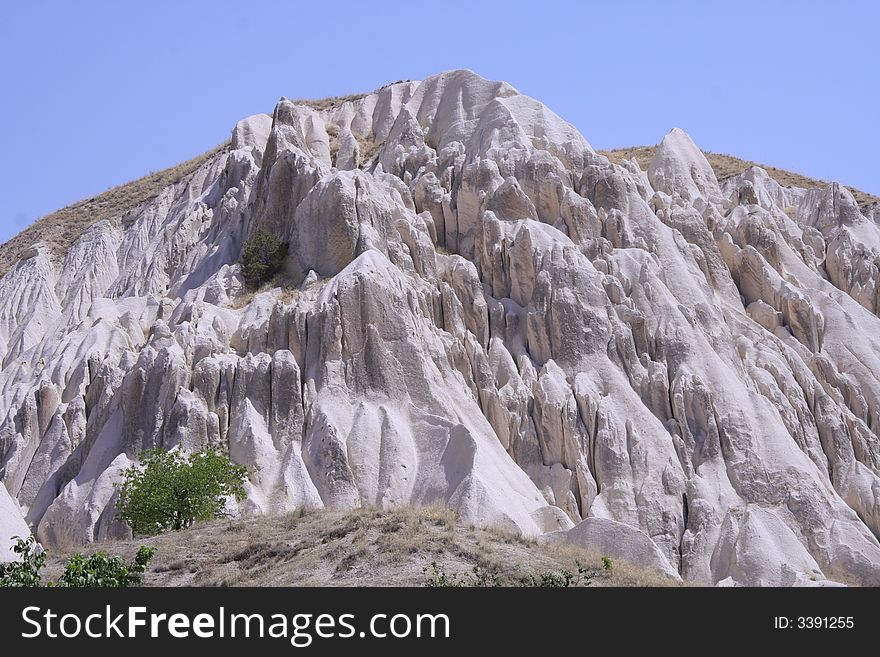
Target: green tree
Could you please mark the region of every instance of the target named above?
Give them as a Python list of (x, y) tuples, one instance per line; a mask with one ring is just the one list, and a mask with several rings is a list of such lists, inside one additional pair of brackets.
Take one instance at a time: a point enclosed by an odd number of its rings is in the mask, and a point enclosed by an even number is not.
[(58, 582), (50, 585), (60, 587), (124, 587), (142, 584), (142, 576), (149, 562), (155, 554), (156, 548), (141, 546), (138, 551), (133, 562), (126, 564), (124, 560), (118, 556), (109, 557), (102, 551), (87, 557), (81, 554), (76, 554), (69, 558), (64, 572)]
[(123, 472), (123, 480), (118, 486), (117, 506), (120, 518), (129, 524), (135, 534), (156, 534), (170, 529), (176, 531), (189, 526), (196, 521), (207, 520), (222, 516), (227, 497), (239, 499), (244, 495), (244, 482), (247, 472), (245, 468), (231, 462), (226, 454), (214, 448), (208, 447), (188, 456), (179, 451), (155, 449), (142, 452), (140, 465), (132, 466)]
[(12, 537), (15, 542), (13, 550), (18, 556), (18, 560), (8, 563), (0, 563), (0, 587), (9, 587), (32, 588), (41, 586), (41, 570), (44, 566), (46, 561), (46, 553), (31, 534), (26, 540), (19, 537)]
[(282, 241), (272, 233), (264, 230), (257, 230), (244, 245), (241, 261), (242, 274), (248, 287), (253, 290), (268, 281), (279, 272), (288, 253), (288, 243)]

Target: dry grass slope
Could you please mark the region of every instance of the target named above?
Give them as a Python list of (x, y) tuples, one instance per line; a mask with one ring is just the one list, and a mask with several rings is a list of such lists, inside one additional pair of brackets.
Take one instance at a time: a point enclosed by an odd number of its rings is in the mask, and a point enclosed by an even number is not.
[[(317, 99), (296, 99), (291, 102), (306, 106), (318, 111), (327, 111), (335, 109), (343, 104), (347, 102), (355, 102), (371, 94), (365, 93), (356, 93), (347, 95)], [(405, 80), (398, 80), (394, 82), (378, 88), (372, 93), (376, 93), (390, 86), (411, 81), (407, 79)]]
[(78, 202), (45, 216), (0, 246), (0, 276), (4, 275), (34, 243), (43, 240), (56, 254), (63, 255), (73, 243), (88, 227), (101, 220), (117, 218), (141, 204), (157, 196), (165, 187), (175, 184), (190, 175), (210, 159), (230, 146), (228, 141), (210, 151), (175, 166), (148, 175)]
[(292, 101), (293, 103), (306, 106), (317, 111), (328, 111), (336, 108), (347, 102), (354, 102), (367, 96), (369, 94), (363, 93), (358, 94), (352, 94), (343, 96), (331, 97), (320, 99), (297, 99)]
[(372, 132), (369, 136), (363, 137), (357, 134), (354, 134), (356, 140), (357, 140), (361, 156), (361, 168), (372, 163), (385, 141), (376, 141)]
[[(377, 142), (372, 133), (368, 136), (364, 137), (356, 133), (352, 133), (358, 144), (360, 155), (360, 169), (370, 165), (385, 142)], [(337, 166), (337, 155), (341, 145), (339, 138), (339, 129), (335, 124), (327, 123), (326, 128), (329, 139), (329, 146), (331, 157), (331, 162), (333, 166)]]
[[(704, 153), (715, 173), (718, 180), (722, 181), (740, 173), (752, 166), (758, 166), (766, 170), (771, 177), (783, 186), (791, 186), (805, 188), (825, 187), (829, 182), (808, 177), (798, 173), (734, 157), (729, 155), (713, 153), (708, 151)], [(599, 152), (618, 164), (625, 159), (635, 159), (642, 169), (646, 169), (655, 151), (655, 146), (643, 146), (601, 151)], [(853, 194), (860, 207), (864, 210), (867, 206), (880, 201), (880, 197), (866, 193), (851, 187), (847, 187)]]
[[(147, 586), (424, 586), (434, 563), (439, 571), (471, 582), (475, 566), (485, 573), (494, 573), (499, 585), (523, 585), (532, 577), (566, 570), (576, 572), (578, 562), (593, 576), (592, 586), (668, 586), (672, 583), (661, 575), (615, 561), (610, 571), (603, 568), (602, 557), (564, 546), (543, 545), (494, 529), (481, 529), (465, 525), (448, 508), (428, 507), (386, 511), (374, 510), (297, 512), (283, 516), (234, 519), (201, 524), (184, 531), (143, 539), (89, 545), (86, 553), (102, 550), (131, 559), (140, 545), (153, 545), (159, 550), (144, 579)], [(51, 579), (59, 577), (66, 554), (51, 550), (45, 574)]]

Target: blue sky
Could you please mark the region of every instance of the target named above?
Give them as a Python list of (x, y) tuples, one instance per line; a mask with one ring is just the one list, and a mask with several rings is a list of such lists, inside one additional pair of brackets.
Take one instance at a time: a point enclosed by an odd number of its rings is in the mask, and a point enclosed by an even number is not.
[(544, 103), (578, 127), (595, 148), (657, 143), (672, 126), (684, 128), (703, 149), (725, 152), (880, 193), (877, 159), (880, 154), (880, 40), (880, 4), (872, 1), (585, 2), (376, 2), (160, 1), (140, 2), (4, 2), (0, 31), (0, 120), (5, 147), (0, 163), (4, 199), (0, 207), (0, 242), (41, 216), (74, 201), (197, 155), (225, 140), (239, 117), (271, 110), (280, 96), (315, 98), (369, 90), (399, 79), (419, 79), (450, 68), (471, 68), (485, 77), (505, 80)]

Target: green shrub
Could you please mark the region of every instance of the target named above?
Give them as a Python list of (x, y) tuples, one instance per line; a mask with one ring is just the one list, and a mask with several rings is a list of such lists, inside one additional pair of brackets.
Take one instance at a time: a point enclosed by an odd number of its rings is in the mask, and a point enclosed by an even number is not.
[(0, 563), (0, 587), (21, 587), (32, 588), (41, 586), (41, 577), (40, 572), (46, 561), (46, 554), (33, 536), (23, 539), (17, 536), (12, 538), (15, 542), (13, 550), (19, 557), (18, 561), (7, 563)]
[(257, 230), (245, 244), (240, 262), (246, 285), (251, 289), (255, 289), (272, 279), (279, 272), (288, 253), (288, 243), (282, 241), (272, 233), (264, 230)]
[(525, 583), (526, 586), (541, 587), (557, 587), (590, 586), (596, 574), (594, 571), (576, 562), (577, 572), (565, 569), (541, 573), (536, 577), (530, 575)]
[[(435, 562), (431, 562), (430, 567), (426, 567), (422, 570), (425, 580), (425, 587), (496, 587), (501, 585), (499, 580), (498, 573), (494, 571), (485, 571), (478, 566), (474, 566), (470, 575), (452, 573), (448, 574)], [(562, 587), (591, 586), (596, 575), (595, 571), (576, 562), (577, 568), (576, 572), (566, 569), (542, 572), (537, 575), (531, 575), (514, 581), (513, 585), (529, 587)]]
[[(63, 587), (125, 587), (142, 583), (142, 577), (147, 565), (156, 552), (156, 548), (141, 546), (133, 562), (126, 564), (120, 556), (109, 557), (102, 551), (88, 557), (78, 554), (71, 556), (66, 563), (64, 572), (58, 582), (49, 582), (46, 586)], [(47, 554), (31, 535), (26, 540), (15, 536), (16, 544), (13, 549), (19, 557), (18, 561), (0, 565), (0, 587), (42, 587), (41, 571), (45, 565)]]
[(472, 567), (472, 575), (469, 577), (464, 575), (460, 576), (454, 573), (449, 575), (435, 562), (431, 562), (430, 569), (426, 567), (422, 570), (425, 580), (425, 587), (495, 587), (499, 586), (498, 576), (496, 572), (492, 571), (486, 571), (476, 565)]
[(604, 570), (610, 572), (613, 568), (613, 563), (611, 559), (604, 555), (601, 559)]
[(194, 522), (221, 517), (227, 497), (239, 499), (244, 495), (245, 468), (231, 462), (227, 455), (214, 448), (209, 447), (188, 456), (179, 451), (160, 449), (149, 450), (141, 454), (141, 464), (123, 471), (123, 481), (118, 485), (117, 506), (120, 518), (129, 524), (135, 534), (156, 534), (169, 529), (176, 531), (189, 526)]
[(448, 575), (442, 568), (438, 566), (436, 562), (431, 562), (430, 569), (426, 566), (422, 571), (425, 578), (425, 587), (460, 587), (467, 586), (466, 582), (458, 577), (455, 573)]
[(126, 564), (120, 556), (109, 557), (103, 552), (98, 552), (88, 557), (78, 554), (73, 555), (68, 561), (64, 572), (58, 582), (52, 585), (60, 587), (124, 587), (141, 584), (143, 574), (148, 563), (156, 552), (155, 548), (141, 546), (133, 562)]
[(528, 586), (539, 587), (569, 587), (573, 584), (575, 577), (573, 572), (566, 569), (555, 571), (548, 571), (540, 574), (536, 577), (530, 576), (528, 582)]

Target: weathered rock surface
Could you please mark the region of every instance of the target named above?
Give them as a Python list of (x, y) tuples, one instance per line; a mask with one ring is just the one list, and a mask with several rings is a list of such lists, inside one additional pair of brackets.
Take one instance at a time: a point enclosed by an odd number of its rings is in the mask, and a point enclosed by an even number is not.
[(16, 556), (12, 549), (14, 545), (14, 537), (26, 538), (31, 534), (30, 530), (21, 513), (17, 503), (8, 493), (4, 485), (0, 482), (0, 563), (14, 560)]
[[(646, 172), (630, 161), (619, 167), (595, 152), (572, 126), (505, 83), (487, 81), (468, 71), (451, 71), (420, 82), (399, 83), (325, 111), (282, 99), (272, 115), (252, 116), (235, 126), (231, 148), (136, 210), (90, 228), (59, 262), (39, 243), (0, 280), (0, 477), (42, 542), (73, 544), (126, 533), (114, 516), (113, 481), (147, 447), (222, 445), (251, 471), (242, 513), (280, 512), (297, 507), (448, 503), (470, 521), (536, 535), (555, 532), (694, 581), (729, 584), (880, 583), (880, 319), (878, 315), (880, 228), (839, 184), (820, 190), (783, 188), (757, 167), (720, 183), (700, 151), (680, 129), (665, 136)], [(289, 286), (247, 294), (236, 263), (248, 234), (268, 229), (291, 244), (284, 273)]]
[(554, 532), (546, 535), (547, 540), (570, 544), (590, 552), (609, 557), (612, 561), (617, 560), (640, 565), (649, 569), (659, 571), (674, 581), (682, 581), (679, 573), (673, 568), (660, 548), (645, 533), (631, 525), (604, 518), (592, 517), (584, 520), (569, 530)]

